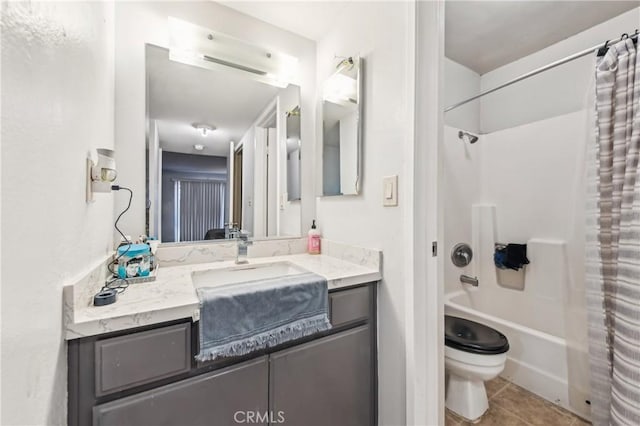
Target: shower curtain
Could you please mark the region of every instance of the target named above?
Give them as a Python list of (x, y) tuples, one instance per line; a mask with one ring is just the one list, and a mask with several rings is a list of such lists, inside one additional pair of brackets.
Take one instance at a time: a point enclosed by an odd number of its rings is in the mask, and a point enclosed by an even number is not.
[(640, 425), (640, 170), (638, 166), (640, 147), (640, 56), (631, 40), (625, 38), (609, 48), (606, 54), (596, 62), (596, 110), (595, 143), (592, 147), (588, 169), (586, 278), (590, 360), (591, 366), (591, 397), (592, 421), (594, 425)]

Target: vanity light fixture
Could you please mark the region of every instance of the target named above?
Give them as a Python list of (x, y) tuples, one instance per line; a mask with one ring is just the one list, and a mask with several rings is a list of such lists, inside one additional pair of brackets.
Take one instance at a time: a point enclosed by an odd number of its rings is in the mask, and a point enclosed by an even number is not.
[(335, 58), (338, 58), (343, 59), (336, 65), (336, 69), (339, 71), (345, 70), (350, 71), (355, 66), (353, 57), (341, 57), (335, 56)]
[(112, 184), (117, 177), (115, 158), (115, 152), (110, 149), (97, 149), (98, 160), (95, 164), (90, 156), (86, 160), (87, 177), (86, 190), (86, 202), (93, 202), (93, 193), (99, 192), (102, 193), (109, 193), (112, 189)]
[(170, 60), (217, 71), (240, 73), (255, 80), (281, 88), (285, 88), (290, 84), (299, 84), (298, 59), (277, 51), (248, 43), (230, 36), (204, 28), (176, 18), (169, 17), (169, 56)]
[(192, 127), (193, 127), (201, 133), (202, 137), (206, 137), (209, 131), (210, 132), (216, 130), (216, 127), (211, 125), (200, 123), (192, 123)]

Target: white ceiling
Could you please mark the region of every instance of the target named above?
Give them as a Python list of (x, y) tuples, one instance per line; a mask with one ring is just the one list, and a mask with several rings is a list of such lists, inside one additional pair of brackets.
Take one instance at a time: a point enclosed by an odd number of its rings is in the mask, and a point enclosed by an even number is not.
[[(222, 73), (193, 66), (186, 65), (169, 60), (168, 50), (162, 48), (149, 46), (147, 50), (147, 65), (149, 106), (149, 118), (157, 120), (161, 148), (168, 151), (206, 155), (228, 156), (230, 141), (239, 141), (269, 103), (275, 98), (280, 89), (231, 73)], [(204, 123), (217, 127), (205, 137), (191, 126), (195, 122)], [(204, 151), (197, 151), (193, 148), (194, 144), (204, 144)]]
[[(461, 1), (446, 1), (445, 22), (445, 51), (447, 57), (470, 68), (478, 73), (482, 74), (526, 56), (640, 5), (639, 1)], [(619, 32), (632, 31), (635, 28), (624, 28)]]
[(230, 0), (232, 1), (220, 1), (221, 4), (245, 14), (309, 39), (317, 41), (323, 38), (334, 24), (336, 18), (351, 1), (274, 1), (268, 0), (246, 1)]
[[(554, 1), (546, 0), (531, 1), (525, 0), (495, 1), (473, 0), (447, 0), (445, 4), (446, 12), (445, 38), (446, 56), (482, 74), (526, 56), (640, 5), (640, 0), (629, 0), (625, 1), (605, 0)], [(343, 1), (282, 1), (260, 0), (248, 1), (228, 0), (221, 3), (238, 11), (318, 42), (334, 25), (335, 18), (351, 3), (359, 0)], [(620, 32), (634, 30), (626, 28)]]

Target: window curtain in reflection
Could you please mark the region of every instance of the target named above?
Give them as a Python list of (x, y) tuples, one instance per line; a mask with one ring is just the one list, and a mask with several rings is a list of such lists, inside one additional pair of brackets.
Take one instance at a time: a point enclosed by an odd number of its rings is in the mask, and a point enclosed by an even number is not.
[(175, 219), (176, 241), (194, 241), (203, 240), (207, 231), (211, 229), (219, 229), (224, 228), (224, 214), (226, 182), (209, 180), (181, 180), (174, 181), (176, 214)]
[(594, 425), (640, 425), (640, 171), (638, 167), (640, 148), (640, 58), (632, 41), (627, 38), (611, 46), (603, 57), (598, 59), (596, 67), (596, 131), (588, 166), (586, 273), (587, 302), (591, 375), (591, 396), (592, 420)]

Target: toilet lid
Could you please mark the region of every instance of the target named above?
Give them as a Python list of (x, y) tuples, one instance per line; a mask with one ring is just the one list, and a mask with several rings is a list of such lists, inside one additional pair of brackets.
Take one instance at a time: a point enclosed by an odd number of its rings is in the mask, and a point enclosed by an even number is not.
[(507, 338), (501, 333), (494, 329), (485, 325), (466, 319), (447, 315), (445, 318), (445, 344), (449, 347), (472, 353), (487, 354), (500, 354), (508, 351), (509, 345)]

